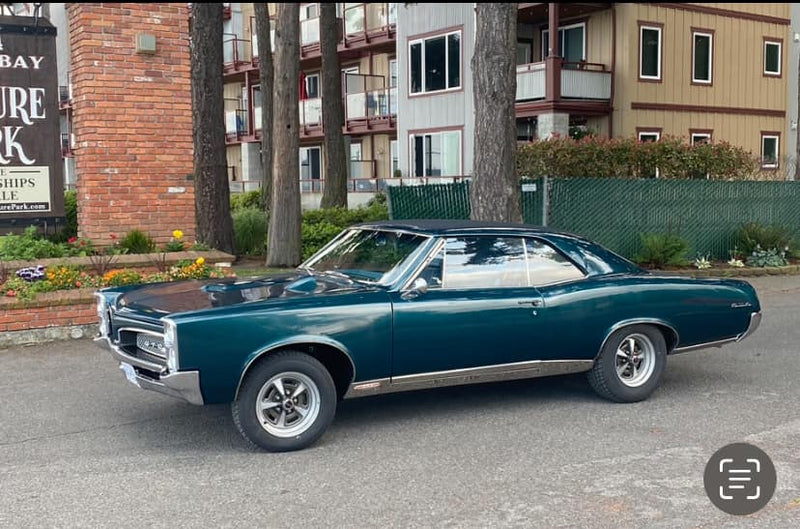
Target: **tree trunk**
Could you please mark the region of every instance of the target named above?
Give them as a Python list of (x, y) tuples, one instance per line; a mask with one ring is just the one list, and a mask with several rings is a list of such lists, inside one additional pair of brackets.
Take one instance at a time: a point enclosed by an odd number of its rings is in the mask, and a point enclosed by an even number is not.
[(223, 101), (223, 47), (222, 42), (223, 8), (221, 3), (196, 4), (192, 6), (191, 53), (191, 70), (193, 126), (195, 202), (197, 230), (197, 241), (226, 252), (234, 253), (234, 245), (226, 155)]
[(273, 147), (273, 185), (268, 232), (267, 266), (295, 266), (301, 262), (301, 214), (299, 180), (299, 114), (298, 101), (299, 63), (299, 4), (279, 3), (277, 9), (274, 96)]
[(325, 181), (321, 207), (347, 207), (347, 170), (348, 158), (345, 148), (342, 129), (344, 122), (344, 111), (342, 97), (341, 71), (338, 58), (338, 36), (335, 3), (321, 3), (320, 8), (320, 30), (322, 69), (322, 82), (321, 86), (324, 141)]
[(474, 153), (474, 168), (470, 189), (471, 218), (477, 220), (517, 222), (522, 221), (519, 183), (516, 173), (516, 122), (515, 117), (516, 73), (515, 62), (517, 11), (517, 4), (499, 3), (477, 3), (477, 23), (474, 54), (471, 61), (475, 112)]
[(262, 102), (261, 111), (262, 134), (261, 147), (262, 179), (262, 204), (267, 212), (271, 204), (272, 190), (273, 137), (272, 133), (274, 76), (273, 62), (270, 32), (270, 23), (268, 7), (268, 3), (254, 3), (259, 63), (259, 77)]

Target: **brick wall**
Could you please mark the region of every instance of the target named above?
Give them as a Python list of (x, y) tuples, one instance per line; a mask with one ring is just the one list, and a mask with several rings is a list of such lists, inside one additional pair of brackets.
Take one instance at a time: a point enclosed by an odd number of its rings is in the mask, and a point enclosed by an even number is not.
[[(111, 232), (122, 235), (133, 228), (143, 229), (159, 242), (166, 242), (174, 229), (181, 229), (189, 242), (195, 239), (194, 183), (186, 178), (193, 171), (193, 159), (188, 12), (187, 4), (133, 3), (69, 3), (68, 9), (71, 55), (70, 77), (73, 87), (73, 124), (79, 212), (78, 217), (80, 235), (105, 245)], [(136, 53), (136, 40), (139, 33), (155, 35), (156, 50), (154, 54)]]
[(93, 296), (93, 290), (84, 289), (78, 290), (53, 292), (41, 294), (34, 301), (23, 301), (10, 298), (0, 298), (0, 332), (9, 332), (54, 327), (91, 324), (98, 321), (96, 310), (96, 301)]

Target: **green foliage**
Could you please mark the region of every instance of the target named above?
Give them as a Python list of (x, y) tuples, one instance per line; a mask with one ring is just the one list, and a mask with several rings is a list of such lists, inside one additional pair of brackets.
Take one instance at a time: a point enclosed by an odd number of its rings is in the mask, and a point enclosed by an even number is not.
[(687, 263), (686, 256), (689, 250), (689, 245), (684, 239), (677, 235), (671, 234), (640, 234), (642, 249), (635, 259), (640, 264), (657, 268), (661, 268), (665, 266), (682, 266)]
[(75, 190), (65, 191), (64, 200), (65, 198), (65, 212), (66, 222), (62, 228), (56, 233), (48, 237), (53, 243), (62, 243), (72, 238), (77, 236), (77, 194)]
[(746, 264), (747, 266), (756, 267), (776, 267), (788, 265), (788, 262), (785, 257), (785, 251), (774, 248), (766, 250), (763, 249), (759, 246), (757, 246), (747, 259)]
[(103, 275), (103, 286), (122, 286), (143, 283), (143, 276), (137, 271), (129, 269), (115, 269), (117, 270), (112, 270)]
[(210, 246), (208, 244), (200, 242), (195, 242), (190, 248), (190, 250), (195, 251), (207, 251), (211, 250)]
[(63, 244), (58, 244), (42, 238), (38, 236), (36, 227), (32, 226), (25, 229), (24, 233), (20, 235), (15, 235), (11, 234), (0, 237), (0, 260), (24, 260), (28, 261), (42, 258), (61, 257), (67, 255), (67, 247)]
[(22, 278), (12, 277), (0, 285), (0, 296), (15, 298), (23, 300), (27, 300), (34, 299), (38, 293), (54, 290), (54, 287), (47, 281), (26, 281)]
[(725, 142), (701, 143), (690, 145), (683, 139), (666, 136), (655, 142), (641, 142), (635, 138), (611, 139), (589, 134), (579, 138), (559, 137), (519, 145), (517, 153), (517, 174), (521, 177), (537, 178), (542, 176), (563, 177), (647, 178), (654, 176), (656, 167), (660, 178), (672, 179), (709, 178), (713, 180), (743, 180), (757, 177), (759, 169), (758, 159), (743, 149)]
[(792, 237), (790, 232), (787, 228), (776, 225), (763, 226), (755, 222), (751, 222), (741, 225), (736, 233), (737, 246), (741, 248), (746, 254), (751, 254), (758, 248), (783, 250), (789, 247)]
[(262, 209), (262, 191), (260, 190), (251, 191), (242, 193), (232, 193), (230, 196), (230, 205), (232, 213), (242, 209), (248, 209), (253, 208), (258, 209)]
[(264, 255), (266, 250), (268, 222), (268, 218), (266, 213), (258, 207), (248, 207), (235, 210), (232, 215), (233, 219), (234, 237), (235, 247), (239, 255)]
[(120, 247), (126, 249), (128, 254), (141, 254), (154, 252), (156, 249), (156, 243), (149, 235), (138, 229), (135, 229), (128, 232), (123, 239), (119, 242)]
[(388, 219), (388, 209), (384, 195), (378, 194), (368, 202), (367, 206), (353, 209), (335, 208), (320, 209), (306, 211), (303, 216), (302, 231), (302, 254), (304, 260), (315, 253), (345, 228), (351, 225), (364, 222), (370, 222)]

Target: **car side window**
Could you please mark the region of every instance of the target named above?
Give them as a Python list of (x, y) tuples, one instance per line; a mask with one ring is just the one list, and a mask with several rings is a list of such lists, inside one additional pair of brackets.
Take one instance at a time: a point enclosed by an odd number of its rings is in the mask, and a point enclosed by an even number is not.
[(528, 283), (524, 249), (521, 238), (489, 236), (474, 236), (470, 237), (451, 237), (446, 240), (442, 282), (442, 287), (448, 289), (508, 287), (527, 287)]
[(444, 254), (444, 249), (442, 248), (421, 272), (418, 277), (425, 279), (429, 289), (434, 288), (441, 288), (442, 285)]
[(550, 284), (584, 278), (584, 273), (553, 247), (539, 240), (527, 238), (525, 239), (531, 286), (542, 286)]

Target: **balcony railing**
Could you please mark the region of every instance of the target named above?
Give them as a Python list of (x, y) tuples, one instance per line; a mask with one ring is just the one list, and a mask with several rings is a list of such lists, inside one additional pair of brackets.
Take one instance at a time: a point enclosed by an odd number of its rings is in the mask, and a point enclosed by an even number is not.
[(320, 41), (319, 17), (302, 20), (300, 21), (301, 29), (301, 46), (306, 46), (319, 43)]
[[(376, 177), (368, 178), (349, 178), (347, 182), (347, 191), (350, 193), (373, 193), (386, 190), (390, 186), (400, 186), (453, 183), (469, 180), (470, 176), (442, 176), (440, 177), (414, 177), (392, 178), (380, 178)], [(300, 178), (300, 189), (302, 193), (320, 193), (324, 191), (325, 180), (321, 179), (316, 179)]]
[(317, 125), (322, 124), (322, 98), (314, 98), (299, 101), (300, 125)]
[(345, 115), (347, 120), (361, 119), (365, 118), (397, 116), (397, 87), (345, 94)]
[(226, 135), (228, 139), (240, 139), (245, 136), (249, 136), (248, 118), (246, 109), (238, 109), (225, 112), (225, 123)]
[(231, 193), (240, 193), (252, 191), (261, 189), (261, 180), (246, 180), (230, 181), (229, 179), (229, 189)]
[(376, 177), (376, 164), (375, 160), (349, 160), (349, 179), (371, 179)]
[(252, 59), (247, 55), (250, 48), (250, 42), (251, 41), (239, 38), (236, 34), (226, 34), (223, 35), (223, 62), (226, 64), (231, 64), (235, 65), (248, 62)]
[(344, 34), (348, 37), (386, 28), (388, 26), (396, 24), (396, 3), (344, 3)]
[[(612, 72), (606, 70), (605, 65), (596, 63), (576, 62), (563, 62), (561, 73), (561, 98), (609, 100), (611, 96), (611, 80)], [(546, 70), (544, 62), (517, 65), (517, 89), (516, 100), (521, 101), (542, 99), (546, 98)]]

